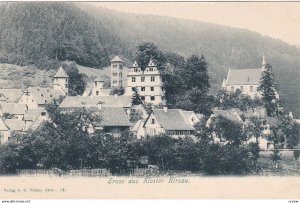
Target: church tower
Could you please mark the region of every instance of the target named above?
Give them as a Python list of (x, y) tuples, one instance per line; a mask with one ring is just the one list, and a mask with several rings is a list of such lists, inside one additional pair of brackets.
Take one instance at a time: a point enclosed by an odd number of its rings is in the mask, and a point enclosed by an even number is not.
[(124, 61), (120, 58), (117, 56), (111, 60), (111, 87), (122, 87), (123, 85), (123, 73)]
[(60, 67), (57, 72), (53, 78), (53, 88), (61, 91), (67, 96), (68, 94), (68, 86), (69, 78), (68, 76), (62, 67)]
[(262, 71), (264, 71), (266, 67), (267, 63), (266, 62), (264, 53), (263, 53), (262, 66)]

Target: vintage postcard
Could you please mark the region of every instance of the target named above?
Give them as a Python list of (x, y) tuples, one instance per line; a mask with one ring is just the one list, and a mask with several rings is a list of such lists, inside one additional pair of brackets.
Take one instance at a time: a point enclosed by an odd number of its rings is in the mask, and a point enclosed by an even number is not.
[(53, 2), (0, 2), (0, 199), (4, 201), (44, 199), (286, 199), (292, 202), (299, 202), (300, 192), (300, 2)]

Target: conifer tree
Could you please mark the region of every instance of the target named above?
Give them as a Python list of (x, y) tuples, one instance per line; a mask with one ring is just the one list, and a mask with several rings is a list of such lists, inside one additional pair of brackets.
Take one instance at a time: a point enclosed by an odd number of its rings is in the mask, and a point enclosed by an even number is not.
[(136, 105), (143, 104), (143, 102), (140, 96), (136, 87), (133, 87), (132, 92), (133, 90), (132, 101), (132, 105)]
[(258, 90), (261, 91), (262, 97), (263, 102), (267, 112), (268, 117), (269, 116), (273, 116), (277, 114), (277, 104), (278, 102), (276, 97), (277, 91), (277, 86), (276, 84), (274, 75), (272, 71), (272, 66), (269, 64), (267, 64), (265, 68), (262, 72), (262, 76), (260, 80), (260, 85)]

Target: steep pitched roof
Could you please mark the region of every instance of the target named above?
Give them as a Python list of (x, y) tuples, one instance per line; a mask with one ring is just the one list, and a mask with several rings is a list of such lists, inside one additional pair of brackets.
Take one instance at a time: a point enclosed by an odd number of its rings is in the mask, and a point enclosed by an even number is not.
[(11, 102), (18, 102), (23, 94), (23, 93), (22, 89), (0, 89), (0, 94), (4, 95), (6, 101)]
[(62, 67), (60, 67), (56, 73), (54, 77), (55, 78), (68, 78), (68, 76)]
[(153, 112), (154, 115), (158, 121), (159, 124), (166, 130), (194, 130), (193, 126), (189, 125), (186, 121), (182, 113), (182, 110), (180, 109), (169, 109), (166, 111), (165, 111), (162, 109), (154, 109)]
[(6, 119), (4, 122), (7, 127), (11, 130), (16, 131), (22, 131), (24, 127), (25, 123), (21, 120), (17, 119)]
[(36, 108), (34, 109), (30, 109), (26, 112), (24, 116), (24, 120), (29, 121), (35, 121), (42, 113), (43, 112), (45, 111), (45, 108)]
[(115, 56), (110, 62), (124, 62), (119, 56)]
[(27, 108), (26, 104), (12, 103), (0, 102), (0, 108), (2, 111), (2, 113), (7, 113), (15, 115), (24, 115), (26, 113), (27, 109)]
[(46, 104), (50, 103), (55, 99), (59, 99), (59, 97), (65, 95), (62, 92), (56, 89), (47, 88), (33, 87), (29, 87), (28, 90), (30, 95), (32, 95), (35, 100), (36, 100), (38, 104)]
[(93, 96), (95, 97), (88, 96), (82, 97), (84, 96), (67, 96), (60, 105), (59, 107), (64, 108), (78, 108), (82, 107), (83, 103), (86, 106), (97, 106), (98, 101), (99, 102), (103, 102), (103, 107), (128, 107), (128, 109), (131, 105), (131, 97), (129, 96), (114, 96), (108, 95), (110, 96)]
[(1, 117), (0, 118), (0, 131), (7, 131), (8, 129)]
[(137, 132), (141, 126), (142, 127), (144, 125), (144, 121), (143, 120), (139, 120), (133, 125), (131, 130), (134, 132)]
[(261, 69), (230, 69), (228, 75), (226, 85), (249, 85), (253, 84), (253, 85), (257, 84), (257, 86), (260, 82), (261, 74)]

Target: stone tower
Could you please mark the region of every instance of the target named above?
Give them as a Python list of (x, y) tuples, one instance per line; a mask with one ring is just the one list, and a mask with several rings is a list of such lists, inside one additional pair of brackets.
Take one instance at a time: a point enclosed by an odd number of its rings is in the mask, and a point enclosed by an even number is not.
[(68, 76), (62, 67), (60, 67), (57, 72), (53, 78), (53, 88), (61, 91), (67, 96), (68, 94), (68, 86), (69, 78)]
[(123, 73), (124, 61), (117, 56), (111, 60), (111, 87), (116, 87), (114, 88), (122, 87), (123, 85)]

